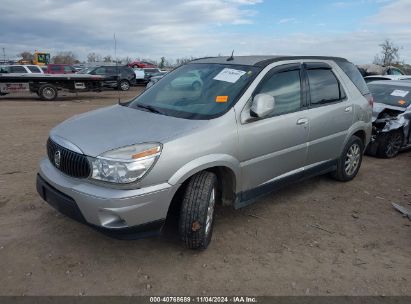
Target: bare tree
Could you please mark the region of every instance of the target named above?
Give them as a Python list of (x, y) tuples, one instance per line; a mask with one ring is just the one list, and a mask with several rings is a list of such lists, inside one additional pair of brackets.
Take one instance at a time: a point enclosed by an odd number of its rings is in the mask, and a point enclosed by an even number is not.
[(107, 62), (112, 62), (112, 57), (110, 55), (106, 55), (103, 59), (104, 62), (109, 63)]
[(159, 64), (159, 68), (162, 69), (165, 67), (166, 60), (164, 56), (163, 57), (162, 56)]
[(56, 55), (51, 58), (51, 62), (55, 63), (56, 64), (73, 64), (77, 62), (78, 62), (76, 55), (73, 52), (69, 51), (61, 51), (63, 52), (58, 52), (57, 55)]
[(96, 52), (92, 52), (87, 55), (87, 62), (89, 62), (89, 63), (102, 61), (102, 59), (101, 55), (94, 53)]
[(378, 64), (384, 66), (389, 66), (399, 62), (400, 60), (399, 49), (400, 51), (401, 47), (394, 44), (391, 40), (385, 38), (384, 42), (379, 45), (381, 48), (381, 53), (376, 55), (374, 59), (374, 64)]
[(19, 54), (19, 56), (22, 57), (22, 60), (30, 62), (34, 59), (34, 55), (30, 52), (29, 51), (25, 51)]

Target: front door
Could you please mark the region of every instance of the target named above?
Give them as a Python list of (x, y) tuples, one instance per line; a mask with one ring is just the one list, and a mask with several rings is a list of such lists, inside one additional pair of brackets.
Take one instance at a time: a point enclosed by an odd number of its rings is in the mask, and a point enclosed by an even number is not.
[[(252, 189), (268, 186), (277, 179), (302, 171), (306, 160), (308, 131), (308, 123), (303, 106), (303, 99), (300, 64), (277, 66), (267, 74), (255, 91), (252, 96), (263, 93), (272, 95), (275, 99), (275, 107), (273, 112), (269, 117), (262, 119), (245, 119), (239, 126), (239, 142), (242, 173), (242, 191), (246, 192)], [(243, 114), (249, 115), (249, 108), (245, 107)]]

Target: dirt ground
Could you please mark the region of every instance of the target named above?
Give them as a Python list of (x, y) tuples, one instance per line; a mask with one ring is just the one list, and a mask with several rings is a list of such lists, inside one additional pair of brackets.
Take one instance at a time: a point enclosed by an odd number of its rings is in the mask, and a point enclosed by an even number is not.
[[(212, 244), (207, 250), (201, 252), (184, 249), (173, 234), (164, 237), (130, 241), (115, 240), (57, 213), (40, 198), (35, 189), (35, 179), (39, 160), (45, 156), (45, 143), (51, 128), (72, 115), (116, 103), (118, 93), (114, 91), (99, 93), (68, 94), (54, 102), (43, 102), (34, 97), (0, 97), (0, 295), (7, 295), (411, 295), (411, 221), (403, 217), (390, 206), (393, 201), (411, 209), (411, 152), (403, 152), (396, 159), (387, 160), (365, 157), (362, 168), (354, 182), (339, 183), (324, 176), (293, 185), (240, 210), (218, 209)], [(142, 88), (135, 88), (120, 95), (124, 100), (137, 94)]]

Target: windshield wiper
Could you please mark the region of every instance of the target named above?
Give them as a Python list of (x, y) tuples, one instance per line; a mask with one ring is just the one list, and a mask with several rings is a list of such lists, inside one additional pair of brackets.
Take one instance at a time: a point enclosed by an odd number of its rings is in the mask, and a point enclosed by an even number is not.
[(148, 110), (150, 112), (160, 114), (165, 114), (155, 108), (149, 105), (147, 105), (137, 104), (137, 107), (140, 108)]

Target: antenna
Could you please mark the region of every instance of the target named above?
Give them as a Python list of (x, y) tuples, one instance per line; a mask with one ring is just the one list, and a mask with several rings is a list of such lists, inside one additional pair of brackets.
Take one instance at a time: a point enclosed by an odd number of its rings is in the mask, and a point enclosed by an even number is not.
[(234, 60), (233, 53), (234, 55), (234, 50), (233, 50), (230, 57), (226, 59), (228, 60), (225, 61), (230, 61)]
[(116, 66), (117, 83), (118, 99), (118, 104), (121, 104), (120, 87), (120, 78), (118, 70), (117, 57), (117, 49), (116, 36), (114, 32), (114, 58)]

